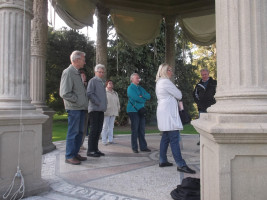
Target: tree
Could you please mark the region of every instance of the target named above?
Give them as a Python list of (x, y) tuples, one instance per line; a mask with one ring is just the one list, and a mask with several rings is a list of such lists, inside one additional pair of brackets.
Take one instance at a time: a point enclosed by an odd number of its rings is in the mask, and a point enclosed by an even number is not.
[(216, 58), (216, 44), (213, 44), (209, 46), (200, 46), (192, 44), (190, 46), (192, 50), (193, 59), (191, 63), (197, 66), (198, 74), (200, 70), (200, 69), (205, 68), (209, 69), (210, 73), (211, 76), (215, 78), (217, 77), (217, 73)]
[(75, 30), (71, 30), (63, 29), (59, 31), (54, 30), (51, 28), (49, 28), (48, 33), (47, 53), (46, 72), (46, 100), (47, 105), (57, 112), (61, 113), (65, 112), (63, 101), (59, 94), (59, 90), (60, 82), (62, 71), (70, 65), (70, 55), (74, 50), (78, 50), (82, 51), (86, 53), (86, 64), (85, 68), (88, 73), (87, 77), (93, 77), (93, 67), (95, 64), (95, 51), (94, 46), (92, 41), (88, 41), (86, 37)]
[[(155, 78), (159, 65), (165, 61), (165, 25), (163, 21), (161, 28), (160, 35), (156, 38), (154, 42), (140, 47), (132, 47), (115, 35), (108, 41), (108, 65), (107, 78), (113, 80), (115, 84), (115, 89), (119, 94), (121, 105), (121, 112), (117, 122), (121, 125), (127, 123), (128, 115), (127, 117), (126, 108), (128, 100), (127, 93), (127, 88), (130, 83), (129, 77), (133, 72), (137, 72), (142, 79), (140, 85), (144, 87), (151, 95), (151, 100), (146, 103), (146, 106), (148, 113), (146, 118), (148, 123), (156, 122), (156, 115), (157, 101), (155, 93)], [(182, 52), (184, 45), (189, 52), (188, 42), (184, 41), (182, 38), (181, 28), (177, 25), (175, 30), (176, 34), (176, 57), (175, 76), (176, 74), (175, 84), (180, 88), (183, 93), (183, 99), (185, 106), (192, 114), (196, 111), (193, 105), (193, 96), (192, 98), (193, 85), (199, 77), (195, 74), (196, 66), (190, 65), (185, 65), (183, 61), (183, 52)], [(114, 28), (111, 22), (109, 24), (109, 30)]]
[(197, 66), (196, 66), (192, 64), (186, 64), (186, 59), (187, 59), (185, 55), (188, 53), (190, 61), (192, 58), (190, 44), (183, 36), (183, 34), (182, 29), (178, 26), (180, 25), (176, 24), (175, 29), (176, 40), (175, 42), (176, 46), (176, 50), (175, 63), (176, 63), (175, 70), (176, 76), (175, 83), (180, 90), (182, 91), (183, 97), (182, 101), (183, 101), (185, 109), (189, 111), (189, 112), (193, 117), (197, 115), (197, 111), (195, 106), (193, 105), (194, 101), (192, 93), (194, 89), (194, 87), (199, 78), (197, 70)]
[[(142, 79), (140, 85), (144, 87), (151, 95), (151, 100), (146, 103), (147, 113), (147, 123), (156, 123), (156, 115), (157, 101), (155, 91), (155, 78), (159, 65), (165, 62), (165, 23), (163, 22), (161, 26), (161, 30), (159, 35), (152, 43), (138, 47), (131, 47), (119, 37), (115, 33), (113, 24), (109, 16), (108, 23), (108, 62), (106, 78), (111, 79), (114, 83), (114, 89), (118, 92), (121, 105), (121, 110), (120, 115), (117, 119), (117, 125), (125, 125), (128, 121), (128, 116), (126, 112), (126, 108), (128, 100), (127, 93), (127, 88), (130, 83), (130, 75), (135, 72), (139, 74)], [(87, 54), (86, 59), (86, 68), (90, 78), (94, 75), (93, 68), (95, 64), (94, 47), (92, 42), (88, 41), (86, 37), (73, 30), (66, 30), (56, 31), (49, 29), (48, 41), (47, 64), (47, 70), (46, 74), (47, 82), (47, 105), (51, 107), (58, 112), (64, 112), (63, 100), (59, 96), (59, 85), (62, 72), (70, 63), (69, 56), (73, 50), (79, 50), (83, 51)], [(175, 43), (176, 47), (175, 66), (175, 83), (182, 92), (184, 105), (187, 110), (191, 113), (195, 113), (192, 94), (193, 88), (198, 78), (196, 71), (197, 67), (191, 64), (185, 64), (184, 57), (184, 52), (190, 52), (190, 48), (189, 44), (182, 36), (182, 31), (178, 24), (176, 24), (175, 32), (176, 34)]]

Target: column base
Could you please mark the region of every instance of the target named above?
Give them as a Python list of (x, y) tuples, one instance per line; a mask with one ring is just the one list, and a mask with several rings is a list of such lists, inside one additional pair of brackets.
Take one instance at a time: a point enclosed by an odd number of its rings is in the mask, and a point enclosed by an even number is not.
[(43, 114), (48, 116), (49, 117), (47, 121), (42, 125), (42, 144), (43, 152), (41, 153), (45, 154), (50, 152), (56, 149), (56, 147), (52, 142), (52, 136), (53, 120), (53, 116), (55, 113), (56, 112), (46, 106), (44, 107), (43, 107), (38, 108), (37, 106), (37, 110), (38, 110)]
[(267, 191), (265, 188), (267, 181), (267, 115), (222, 114), (210, 113), (201, 114), (200, 119), (192, 121), (192, 124), (200, 134), (200, 139), (201, 143), (200, 148), (200, 153), (201, 199), (208, 200), (228, 200), (243, 199), (247, 200), (252, 199), (262, 200), (266, 199)]
[(21, 114), (17, 111), (0, 111), (0, 148), (1, 146), (0, 155), (0, 194), (4, 194), (8, 188), (11, 183), (13, 178), (17, 171), (18, 165), (24, 178), (26, 194), (31, 195), (36, 194), (45, 191), (49, 188), (41, 178), (42, 154), (42, 148), (41, 144), (42, 138), (42, 125), (48, 118), (48, 117), (35, 110), (23, 110)]

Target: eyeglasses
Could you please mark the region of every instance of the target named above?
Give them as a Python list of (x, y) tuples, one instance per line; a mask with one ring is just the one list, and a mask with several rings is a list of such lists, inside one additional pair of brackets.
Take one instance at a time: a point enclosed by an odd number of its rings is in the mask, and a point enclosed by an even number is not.
[(104, 74), (106, 72), (100, 71), (96, 71), (99, 73)]

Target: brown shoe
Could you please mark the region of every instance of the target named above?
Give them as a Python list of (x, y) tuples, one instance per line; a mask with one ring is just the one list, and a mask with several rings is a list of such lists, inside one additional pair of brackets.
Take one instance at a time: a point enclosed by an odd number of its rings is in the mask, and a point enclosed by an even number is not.
[(87, 157), (83, 157), (79, 154), (76, 155), (78, 156), (74, 157), (79, 161), (83, 161), (87, 160)]
[(82, 163), (78, 160), (76, 159), (78, 158), (73, 157), (75, 158), (66, 159), (65, 162), (66, 163), (74, 165), (78, 165)]

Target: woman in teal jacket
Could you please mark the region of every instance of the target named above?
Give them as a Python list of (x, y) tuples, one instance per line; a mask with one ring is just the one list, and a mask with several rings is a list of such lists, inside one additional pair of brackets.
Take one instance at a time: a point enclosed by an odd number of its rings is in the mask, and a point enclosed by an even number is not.
[(140, 150), (146, 152), (150, 152), (151, 150), (147, 148), (147, 143), (145, 139), (145, 116), (143, 115), (138, 114), (138, 110), (139, 110), (144, 107), (145, 107), (145, 102), (151, 98), (149, 93), (145, 91), (145, 89), (140, 86), (139, 87), (140, 78), (138, 74), (137, 73), (133, 73), (130, 78), (131, 82), (131, 83), (127, 90), (128, 101), (127, 108), (127, 112), (130, 118), (131, 122), (131, 143), (132, 149), (134, 153), (138, 153), (138, 150), (137, 137), (139, 141)]

